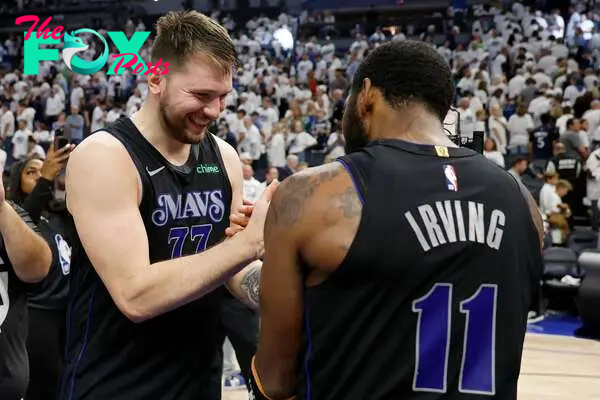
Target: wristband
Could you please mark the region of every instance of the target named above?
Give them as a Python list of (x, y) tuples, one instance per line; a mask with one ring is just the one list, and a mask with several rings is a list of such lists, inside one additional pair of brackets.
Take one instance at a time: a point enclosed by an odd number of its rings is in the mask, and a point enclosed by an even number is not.
[[(253, 356), (251, 364), (251, 375), (249, 379), (250, 389), (249, 400), (276, 400), (266, 395), (263, 387), (257, 372), (255, 368), (255, 359)], [(295, 400), (295, 395), (286, 399), (287, 400)]]

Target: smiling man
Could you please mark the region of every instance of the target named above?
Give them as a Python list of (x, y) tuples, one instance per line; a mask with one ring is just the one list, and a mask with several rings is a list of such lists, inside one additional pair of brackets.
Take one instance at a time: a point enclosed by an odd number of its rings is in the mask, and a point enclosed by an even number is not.
[(263, 226), (270, 198), (277, 185), (270, 185), (256, 204), (247, 228), (227, 241), (223, 241), (231, 212), (242, 208), (242, 178), (241, 163), (235, 150), (206, 130), (223, 110), (226, 95), (232, 90), (232, 71), (236, 61), (235, 47), (225, 29), (209, 18), (197, 12), (171, 12), (160, 18), (151, 54), (154, 62), (161, 59), (172, 67), (168, 74), (151, 74), (148, 78), (148, 98), (134, 118), (123, 117), (87, 138), (71, 154), (67, 170), (67, 206), (73, 217), (76, 240), (72, 252), (72, 305), (69, 317), (66, 366), (60, 399), (109, 399), (212, 400), (221, 398), (219, 315), (225, 285), (240, 299), (256, 307), (260, 257), (263, 251)]
[(515, 399), (529, 304), (540, 278), (542, 222), (534, 200), (514, 178), (472, 150), (457, 147), (448, 139), (442, 125), (454, 97), (451, 72), (443, 59), (425, 42), (401, 41), (383, 44), (368, 55), (357, 70), (342, 122), (348, 155), (328, 164), (296, 173), (282, 183), (273, 199), (265, 226), (265, 252), (260, 294), (261, 326), (258, 350), (253, 362), (252, 390), (256, 399), (340, 400), (439, 399), (475, 399), (490, 396), (499, 399)]

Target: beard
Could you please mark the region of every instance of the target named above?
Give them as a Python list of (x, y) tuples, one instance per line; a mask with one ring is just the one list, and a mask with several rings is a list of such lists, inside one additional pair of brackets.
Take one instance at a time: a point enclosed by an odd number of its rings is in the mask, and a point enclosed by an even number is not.
[(359, 117), (356, 108), (355, 102), (350, 98), (346, 107), (343, 117), (342, 129), (345, 140), (345, 151), (347, 154), (358, 151), (365, 147), (369, 142), (365, 127), (363, 122)]
[(159, 119), (167, 134), (180, 143), (189, 144), (197, 144), (203, 141), (206, 134), (206, 130), (199, 132), (194, 132), (190, 131), (186, 123), (186, 116), (177, 115), (170, 106), (169, 97), (166, 93), (165, 96), (160, 98), (159, 115)]

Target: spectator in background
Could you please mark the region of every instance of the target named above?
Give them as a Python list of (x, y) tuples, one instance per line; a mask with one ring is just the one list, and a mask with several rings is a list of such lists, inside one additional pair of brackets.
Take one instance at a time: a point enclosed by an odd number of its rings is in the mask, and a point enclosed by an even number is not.
[(96, 105), (94, 109), (92, 114), (92, 118), (90, 130), (92, 132), (102, 129), (105, 125), (107, 117), (106, 104), (103, 100), (99, 100)]
[(67, 138), (69, 138), (70, 142), (74, 144), (78, 144), (83, 140), (85, 123), (84, 117), (79, 113), (79, 108), (75, 106), (71, 106), (71, 114), (66, 118), (65, 129), (65, 134)]
[(570, 118), (566, 124), (566, 132), (560, 136), (560, 142), (564, 145), (566, 153), (573, 158), (577, 158), (580, 162), (586, 159), (589, 151), (581, 139), (580, 130), (580, 120), (576, 118)]
[(34, 108), (30, 107), (26, 101), (22, 100), (17, 106), (17, 120), (25, 120), (27, 128), (32, 132), (34, 128), (33, 122), (36, 115), (36, 112)]
[(20, 120), (18, 124), (18, 129), (12, 137), (12, 154), (14, 160), (22, 160), (26, 158), (29, 152), (29, 146), (28, 141), (30, 136), (32, 136), (32, 132), (27, 129), (25, 120)]
[(53, 135), (47, 130), (44, 122), (39, 121), (35, 123), (36, 127), (33, 133), (33, 137), (37, 143), (41, 144), (43, 148), (45, 145), (47, 150), (50, 143), (53, 139)]
[(280, 181), (284, 180), (298, 171), (299, 165), (299, 160), (297, 156), (293, 154), (289, 154), (286, 159), (286, 165), (283, 167), (278, 169), (279, 173)]
[(490, 111), (490, 116), (488, 120), (488, 133), (496, 143), (497, 149), (502, 155), (506, 154), (507, 140), (507, 127), (508, 123), (506, 118), (502, 114), (502, 110), (500, 104), (496, 104), (491, 106)]
[(515, 177), (516, 180), (520, 182), (522, 181), (522, 176), (526, 171), (528, 168), (528, 163), (527, 158), (526, 158), (522, 156), (519, 156), (513, 160), (511, 164), (511, 167), (508, 172)]
[(510, 140), (508, 145), (508, 149), (511, 154), (516, 154), (521, 155), (528, 154), (528, 149), (530, 132), (534, 129), (534, 125), (532, 117), (528, 114), (524, 104), (520, 103), (517, 107), (516, 114), (512, 115), (508, 121), (507, 127), (510, 134)]
[(530, 134), (529, 143), (530, 153), (533, 160), (538, 160), (547, 161), (552, 157), (554, 145), (559, 138), (558, 132), (553, 123), (552, 119), (548, 113), (546, 113), (540, 116), (541, 125), (533, 130)]
[(265, 181), (261, 184), (263, 185), (263, 189), (267, 187), (270, 183), (277, 179), (279, 179), (279, 173), (278, 169), (274, 167), (270, 167), (266, 172), (265, 177)]
[(485, 139), (484, 146), (484, 153), (483, 153), (485, 157), (499, 166), (505, 169), (505, 162), (503, 154), (499, 151), (498, 151), (495, 140), (490, 136)]
[(551, 229), (559, 230), (561, 233), (560, 239), (556, 240), (553, 238), (554, 244), (564, 244), (568, 237), (570, 230), (570, 225), (568, 221), (571, 216), (570, 206), (561, 200), (573, 189), (571, 184), (565, 180), (558, 180), (556, 176), (549, 179), (556, 181), (553, 187), (554, 191), (547, 190), (548, 197), (544, 199), (544, 203), (542, 212), (544, 216), (546, 216)]
[(251, 165), (242, 165), (243, 179), (243, 183), (244, 199), (249, 201), (254, 204), (259, 198), (265, 188), (262, 183), (257, 180), (254, 176), (254, 171)]
[(64, 104), (60, 94), (57, 89), (53, 87), (50, 90), (48, 98), (46, 100), (45, 112), (47, 125), (50, 126), (58, 119), (58, 115), (64, 110)]
[(44, 149), (38, 144), (33, 136), (29, 136), (27, 146), (28, 144), (28, 150), (27, 157), (25, 158), (38, 157), (42, 159), (46, 158), (46, 153)]

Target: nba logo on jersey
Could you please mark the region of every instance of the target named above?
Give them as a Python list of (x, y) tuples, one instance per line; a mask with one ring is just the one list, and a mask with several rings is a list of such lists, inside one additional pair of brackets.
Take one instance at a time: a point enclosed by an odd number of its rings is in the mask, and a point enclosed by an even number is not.
[(446, 183), (448, 190), (457, 192), (458, 190), (458, 181), (455, 169), (452, 165), (445, 165), (444, 168), (444, 174), (446, 179)]

